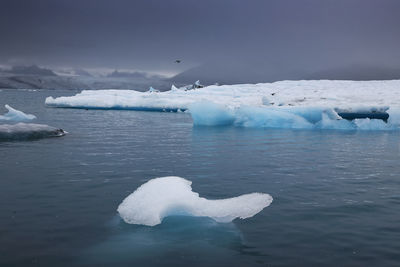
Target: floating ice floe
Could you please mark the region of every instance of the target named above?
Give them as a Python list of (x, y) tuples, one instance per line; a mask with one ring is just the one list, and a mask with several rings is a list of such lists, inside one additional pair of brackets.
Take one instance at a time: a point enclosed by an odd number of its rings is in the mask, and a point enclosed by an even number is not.
[(24, 123), (21, 122), (16, 124), (0, 124), (0, 141), (19, 140), (23, 140), (38, 139), (50, 137), (58, 137), (63, 136), (67, 133), (64, 130), (42, 124)]
[[(46, 105), (54, 107), (96, 109), (119, 109), (175, 112), (189, 110), (196, 125), (232, 125), (246, 127), (310, 128), (357, 129), (382, 129), (387, 130), (398, 129), (400, 122), (391, 120), (388, 116), (397, 116), (400, 105), (400, 80), (382, 81), (338, 81), (323, 80), (319, 81), (284, 81), (272, 83), (227, 85), (221, 86), (214, 85), (194, 90), (182, 90), (173, 86), (171, 90), (155, 94), (151, 92), (140, 92), (129, 90), (107, 90), (83, 91), (75, 96), (54, 98), (50, 97), (46, 98)], [(389, 123), (374, 121), (379, 119)], [(361, 122), (354, 119), (366, 119)]]
[(118, 208), (119, 214), (126, 223), (153, 226), (161, 223), (166, 216), (181, 215), (200, 217), (209, 217), (219, 222), (230, 222), (236, 218), (244, 219), (254, 216), (266, 207), (270, 205), (273, 199), (270, 195), (263, 193), (253, 193), (227, 199), (211, 200), (200, 197), (198, 193), (193, 192), (191, 186), (192, 182), (183, 178), (171, 176), (171, 177), (156, 178), (149, 181), (144, 184), (122, 201)]
[(8, 111), (6, 114), (2, 115), (0, 115), (0, 120), (13, 121), (27, 121), (31, 120), (36, 119), (36, 116), (31, 114), (26, 114), (23, 112), (15, 109), (8, 105), (5, 105), (5, 107)]

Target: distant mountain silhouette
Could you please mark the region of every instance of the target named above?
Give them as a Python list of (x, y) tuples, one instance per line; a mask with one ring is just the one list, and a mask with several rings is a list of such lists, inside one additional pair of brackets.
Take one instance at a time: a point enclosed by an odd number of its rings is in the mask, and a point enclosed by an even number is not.
[(358, 65), (330, 68), (324, 68), (323, 64), (317, 67), (304, 69), (295, 66), (295, 62), (291, 65), (283, 63), (278, 63), (274, 62), (259, 64), (245, 63), (235, 64), (220, 62), (215, 63), (209, 63), (198, 66), (178, 74), (170, 79), (171, 83), (190, 83), (196, 80), (200, 80), (207, 85), (216, 83), (223, 84), (250, 83), (272, 82), (284, 80), (308, 80), (313, 79), (318, 80), (322, 79), (339, 80), (379, 80), (400, 79), (400, 69), (381, 67)]
[(107, 77), (118, 78), (137, 78), (146, 79), (148, 78), (148, 74), (144, 72), (121, 72), (117, 70), (115, 70), (115, 71), (107, 75)]
[(287, 64), (272, 59), (269, 61), (253, 60), (236, 62), (222, 61), (210, 62), (193, 68), (183, 72), (171, 78), (170, 81), (176, 83), (188, 83), (199, 80), (206, 85), (215, 83), (224, 84), (251, 83), (255, 83), (272, 82), (282, 80), (298, 80), (303, 79), (310, 71), (296, 67), (294, 64)]
[(29, 66), (13, 66), (8, 72), (15, 74), (26, 75), (32, 75), (51, 76), (57, 76), (53, 71), (48, 69), (39, 67), (36, 65), (33, 65)]
[(344, 80), (354, 80), (358, 81), (363, 80), (387, 80), (400, 79), (400, 68), (396, 69), (391, 68), (368, 66), (354, 65), (345, 67), (316, 72), (306, 76), (305, 79), (310, 79), (317, 80), (315, 79)]
[(130, 89), (142, 91), (147, 91), (150, 86), (162, 91), (168, 90), (171, 85), (164, 77), (152, 75), (143, 72), (127, 73), (115, 71), (106, 77), (95, 77), (93, 76), (85, 70), (76, 69), (60, 72), (60, 75), (56, 75), (52, 70), (41, 68), (35, 65), (31, 66), (17, 66), (7, 70), (0, 71), (0, 88), (15, 89), (102, 89)]
[(79, 69), (74, 69), (74, 74), (79, 76), (83, 76), (92, 77), (93, 75), (87, 71), (83, 69), (77, 68)]

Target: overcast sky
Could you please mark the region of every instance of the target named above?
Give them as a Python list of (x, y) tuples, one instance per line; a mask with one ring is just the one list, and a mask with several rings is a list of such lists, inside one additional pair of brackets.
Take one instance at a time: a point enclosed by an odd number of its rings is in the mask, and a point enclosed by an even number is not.
[[(43, 66), (133, 69), (165, 73), (177, 72), (207, 62), (219, 61), (230, 63), (273, 61), (278, 62), (294, 62), (299, 66), (306, 68), (311, 64), (325, 64), (334, 66), (354, 64), (363, 64), (400, 67), (400, 1), (394, 0), (177, 0), (0, 0), (0, 64), (11, 65), (36, 63)], [(181, 64), (174, 63), (174, 59), (183, 59)]]

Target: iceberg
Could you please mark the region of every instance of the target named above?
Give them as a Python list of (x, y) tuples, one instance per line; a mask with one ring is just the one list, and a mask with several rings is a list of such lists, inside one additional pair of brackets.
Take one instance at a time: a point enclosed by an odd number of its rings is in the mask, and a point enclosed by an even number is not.
[(0, 124), (0, 141), (24, 140), (38, 139), (42, 138), (53, 137), (58, 137), (63, 136), (67, 133), (61, 129), (42, 124), (24, 123), (21, 122), (16, 124)]
[[(170, 112), (184, 111), (189, 110), (195, 125), (231, 125), (249, 127), (309, 128), (360, 129), (396, 129), (400, 123), (399, 119), (400, 95), (398, 91), (400, 80), (380, 81), (357, 81), (311, 80), (309, 81), (283, 81), (271, 83), (227, 85), (218, 86), (214, 85), (201, 88), (200, 82), (195, 83), (196, 90), (188, 90), (172, 86), (170, 91), (157, 93), (128, 90), (109, 90), (83, 91), (73, 96), (56, 98), (48, 97), (45, 102), (47, 106), (65, 108), (106, 109), (119, 109)], [(379, 119), (389, 123), (384, 125), (374, 120)], [(323, 121), (323, 113), (328, 116)], [(355, 119), (366, 119), (362, 122)], [(345, 122), (342, 118), (352, 122)], [(395, 121), (390, 116), (396, 117)]]
[(165, 217), (176, 215), (180, 215), (200, 217), (209, 217), (218, 222), (230, 222), (236, 218), (246, 219), (255, 215), (271, 204), (273, 199), (269, 194), (261, 193), (253, 193), (231, 198), (216, 200), (211, 200), (200, 197), (198, 193), (192, 191), (191, 184), (192, 182), (180, 177), (172, 176), (152, 179), (142, 185), (135, 191), (123, 200), (117, 210), (121, 217), (126, 223), (153, 226), (160, 224)]
[(8, 105), (5, 105), (5, 107), (8, 111), (6, 114), (2, 115), (0, 115), (0, 120), (13, 121), (27, 121), (31, 120), (36, 119), (36, 116), (31, 114), (26, 114), (23, 112), (15, 109)]

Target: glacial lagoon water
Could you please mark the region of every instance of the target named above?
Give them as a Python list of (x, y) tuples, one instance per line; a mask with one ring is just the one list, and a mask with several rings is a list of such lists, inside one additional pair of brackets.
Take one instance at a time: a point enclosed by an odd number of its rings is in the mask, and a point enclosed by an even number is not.
[[(362, 131), (263, 129), (232, 127), (193, 127), (189, 114), (107, 110), (61, 109), (44, 107), (44, 99), (48, 96), (74, 95), (77, 91), (38, 91), (4, 90), (0, 92), (0, 105), (9, 104), (15, 108), (37, 116), (35, 123), (41, 123), (64, 129), (69, 133), (65, 137), (0, 143), (0, 265), (9, 266), (27, 265), (38, 266), (160, 266), (308, 266), (400, 266), (400, 131)], [(117, 208), (124, 198), (149, 179), (171, 175), (183, 177), (193, 182), (193, 191), (208, 199), (228, 198), (247, 193), (261, 192), (270, 194), (274, 199), (271, 205), (253, 217), (245, 220), (237, 219), (230, 223), (217, 223), (211, 219), (179, 216), (168, 217), (160, 224), (152, 227), (127, 224), (117, 215)]]

